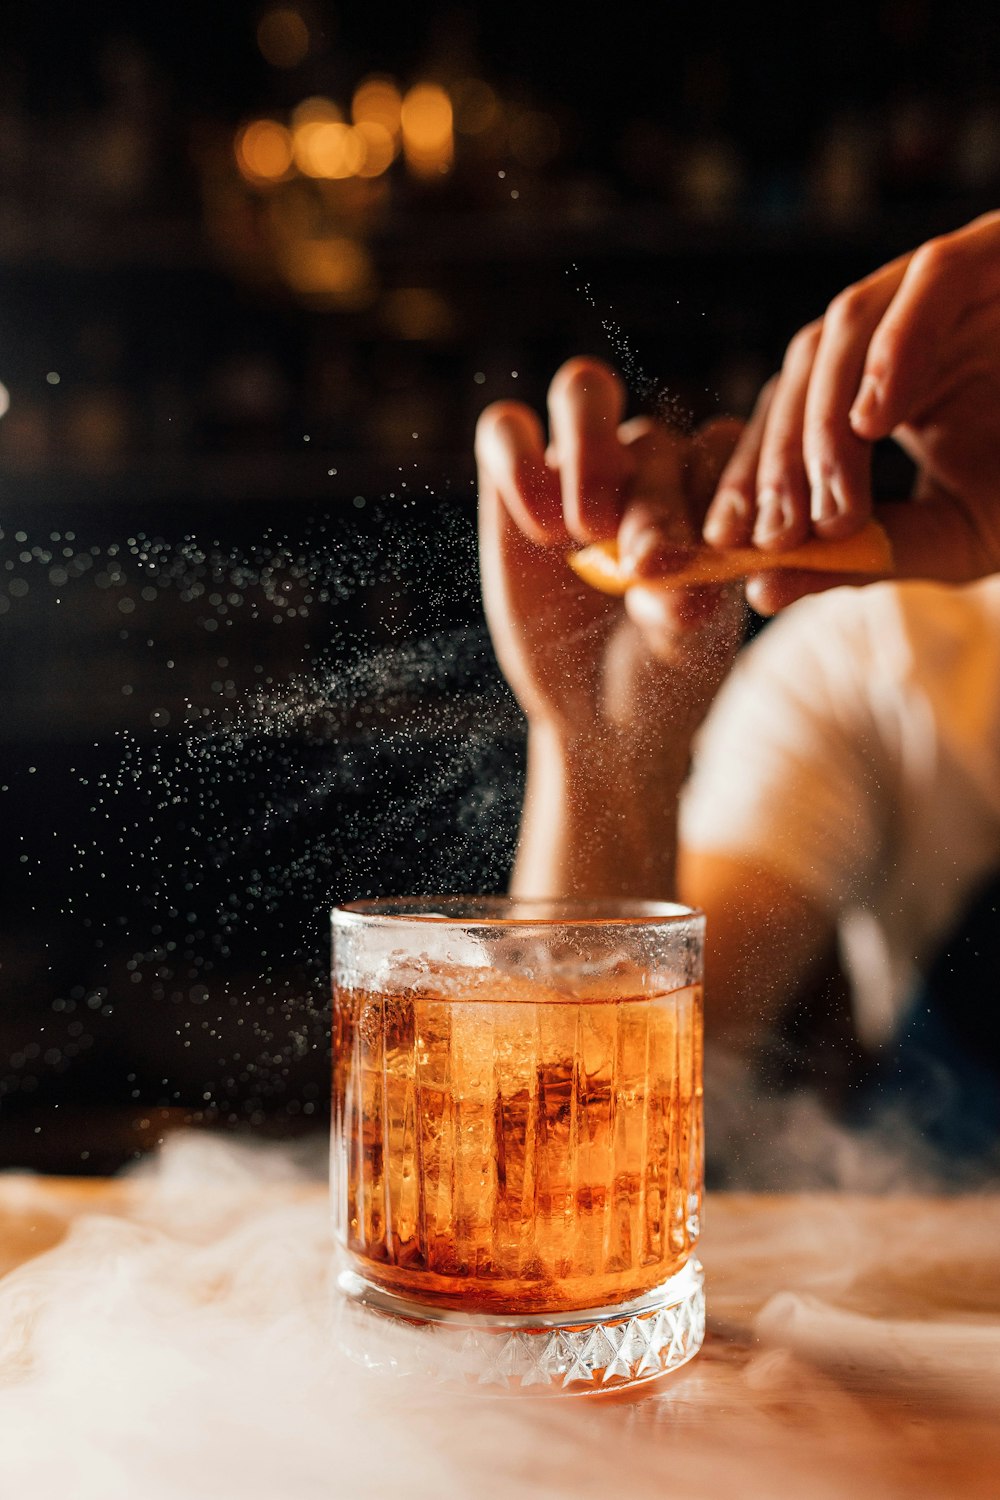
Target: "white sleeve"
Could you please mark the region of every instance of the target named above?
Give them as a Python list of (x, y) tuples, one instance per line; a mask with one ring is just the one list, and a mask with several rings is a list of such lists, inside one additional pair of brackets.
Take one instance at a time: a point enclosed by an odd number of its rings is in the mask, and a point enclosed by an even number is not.
[(859, 890), (877, 858), (883, 841), (887, 806), (886, 769), (868, 700), (873, 633), (860, 591), (842, 589), (801, 600), (776, 620), (743, 652), (696, 740), (692, 774), (680, 804), (680, 837), (686, 847), (745, 859), (775, 873), (833, 915)]

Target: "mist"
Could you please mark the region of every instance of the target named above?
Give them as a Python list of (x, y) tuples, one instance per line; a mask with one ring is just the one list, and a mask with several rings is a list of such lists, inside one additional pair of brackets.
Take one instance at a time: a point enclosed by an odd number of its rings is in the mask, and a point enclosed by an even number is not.
[[(773, 1496), (779, 1465), (782, 1492), (822, 1499), (855, 1489), (869, 1496), (934, 1494), (963, 1442), (1000, 1459), (994, 1416), (1000, 1391), (1000, 1202), (957, 1198), (945, 1221), (934, 1200), (903, 1199), (889, 1216), (878, 1198), (817, 1194), (776, 1200), (726, 1195), (709, 1201), (702, 1255), (708, 1270), (709, 1338), (700, 1356), (655, 1387), (652, 1398), (499, 1399), (435, 1389), (418, 1379), (370, 1371), (345, 1352), (332, 1268), (322, 1141), (291, 1148), (238, 1144), (207, 1135), (179, 1134), (131, 1176), (101, 1191), (84, 1182), (55, 1193), (21, 1176), (0, 1181), (0, 1223), (10, 1259), (41, 1250), (0, 1282), (0, 1490), (6, 1494), (159, 1500), (177, 1496), (387, 1497), (608, 1495)], [(936, 1447), (903, 1468), (892, 1434), (901, 1421), (918, 1434), (947, 1401), (955, 1450)], [(376, 1358), (398, 1355), (405, 1329), (372, 1327), (368, 1348)]]

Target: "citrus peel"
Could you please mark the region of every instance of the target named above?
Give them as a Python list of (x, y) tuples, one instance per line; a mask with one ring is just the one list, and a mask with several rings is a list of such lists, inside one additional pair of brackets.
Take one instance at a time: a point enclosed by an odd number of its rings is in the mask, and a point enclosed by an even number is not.
[(882, 576), (893, 573), (892, 548), (884, 528), (872, 520), (861, 531), (841, 540), (813, 539), (795, 548), (780, 552), (766, 552), (752, 546), (722, 550), (700, 546), (681, 567), (655, 578), (637, 577), (621, 567), (616, 540), (599, 542), (568, 554), (569, 565), (586, 583), (605, 593), (619, 596), (635, 585), (672, 588), (723, 584), (733, 582), (754, 574), (777, 569)]

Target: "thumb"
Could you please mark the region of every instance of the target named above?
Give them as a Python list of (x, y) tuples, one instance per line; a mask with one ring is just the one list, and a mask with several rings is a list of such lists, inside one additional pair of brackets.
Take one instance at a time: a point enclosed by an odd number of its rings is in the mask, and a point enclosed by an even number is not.
[(935, 485), (925, 483), (914, 500), (875, 506), (876, 517), (886, 530), (892, 547), (895, 577), (905, 579), (931, 579), (948, 583), (969, 582), (994, 570), (989, 553), (971, 516), (954, 498)]

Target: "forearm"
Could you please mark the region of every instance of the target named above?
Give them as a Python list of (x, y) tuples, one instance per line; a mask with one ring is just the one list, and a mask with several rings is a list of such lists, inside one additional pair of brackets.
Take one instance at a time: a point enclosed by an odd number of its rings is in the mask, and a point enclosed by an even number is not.
[(652, 749), (648, 742), (604, 728), (588, 737), (575, 740), (551, 726), (534, 727), (529, 734), (527, 780), (518, 850), (510, 888), (514, 895), (563, 897), (584, 896), (672, 899), (675, 894), (678, 795), (688, 766), (688, 743)]
[(788, 997), (796, 992), (832, 939), (832, 922), (804, 895), (761, 864), (678, 850), (678, 800), (688, 767), (688, 743), (651, 747), (648, 741), (607, 731), (577, 741), (551, 726), (533, 728), (529, 735), (526, 789), (511, 894), (527, 897), (592, 897), (678, 900), (704, 909), (710, 922), (705, 965), (712, 1034), (743, 1051), (758, 1048)]
[(737, 857), (680, 847), (677, 884), (679, 900), (707, 912), (708, 926), (705, 956), (706, 1018), (713, 1038), (743, 1051), (754, 1051), (769, 1038), (772, 1027), (788, 1003), (807, 984), (830, 951), (834, 940), (834, 920), (818, 903), (771, 868), (759, 857)]

